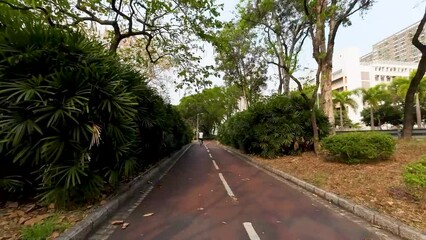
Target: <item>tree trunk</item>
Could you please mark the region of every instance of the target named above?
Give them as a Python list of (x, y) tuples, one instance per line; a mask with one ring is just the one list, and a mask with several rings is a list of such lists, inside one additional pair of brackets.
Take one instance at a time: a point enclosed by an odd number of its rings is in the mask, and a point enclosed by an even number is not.
[(426, 55), (422, 55), (422, 57), (418, 65), (418, 68), (415, 75), (411, 81), (406, 95), (404, 109), (404, 118), (403, 123), (402, 138), (408, 140), (412, 138), (412, 133), (414, 121), (414, 107), (413, 109), (414, 101), (414, 95), (416, 94), (418, 86), (426, 71)]
[(371, 130), (374, 130), (374, 114), (373, 109), (370, 105), (370, 118)]
[(285, 95), (288, 95), (290, 92), (290, 79), (291, 81), (289, 74), (285, 74), (283, 80), (283, 91)]
[(278, 61), (279, 65), (277, 66), (278, 68), (279, 85), (278, 88), (278, 94), (282, 94), (283, 92), (283, 81), (284, 83), (283, 76), (283, 70), (281, 66), (282, 64), (281, 59), (278, 55)]
[(109, 49), (110, 51), (115, 53), (116, 52), (117, 52), (118, 47), (120, 44), (121, 40), (123, 40), (123, 36), (120, 34), (115, 33), (112, 39), (111, 40), (111, 44), (109, 45)]
[(249, 105), (249, 102), (247, 90), (243, 87), (242, 92), (243, 92), (243, 96), (246, 106), (245, 104), (245, 108), (244, 110), (248, 109)]
[(115, 35), (112, 40), (110, 46), (109, 50), (115, 53), (117, 50), (120, 43), (122, 39), (123, 38), (119, 35)]
[(422, 44), (419, 39), (420, 35), (423, 31), (423, 29), (426, 23), (426, 9), (425, 13), (413, 37), (412, 42), (415, 47), (421, 51), (422, 56), (418, 64), (417, 70), (415, 75), (411, 81), (405, 98), (404, 115), (403, 125), (402, 138), (407, 140), (412, 138), (412, 134), (414, 119), (413, 112), (414, 94), (418, 91), (418, 86), (426, 71), (426, 45)]
[(324, 112), (328, 118), (331, 128), (331, 134), (335, 134), (335, 124), (334, 109), (334, 105), (332, 99), (332, 87), (331, 83), (332, 73), (332, 67), (331, 63), (325, 63), (322, 68), (321, 73), (321, 92), (322, 108)]
[(319, 139), (319, 133), (317, 123), (315, 110), (313, 105), (312, 107), (311, 110), (311, 121), (313, 132), (313, 137), (314, 151), (317, 155), (321, 150), (321, 147)]
[[(313, 133), (314, 150), (315, 154), (319, 154), (320, 150), (321, 152), (321, 147), (319, 137), (319, 129), (317, 125), (317, 122), (315, 109), (315, 105), (318, 100), (316, 97), (318, 96), (318, 90), (320, 83), (320, 68), (318, 68), (316, 72), (316, 76), (315, 78), (316, 80), (315, 89), (311, 97), (310, 110), (312, 111), (311, 116), (311, 122)], [(308, 98), (306, 100), (309, 102)]]
[(340, 106), (340, 126), (343, 130), (344, 125), (343, 122), (343, 113), (342, 106)]
[(415, 94), (416, 98), (416, 110), (417, 124), (418, 128), (421, 128), (422, 126), (421, 113), (420, 104), (419, 97), (419, 93), (417, 93)]

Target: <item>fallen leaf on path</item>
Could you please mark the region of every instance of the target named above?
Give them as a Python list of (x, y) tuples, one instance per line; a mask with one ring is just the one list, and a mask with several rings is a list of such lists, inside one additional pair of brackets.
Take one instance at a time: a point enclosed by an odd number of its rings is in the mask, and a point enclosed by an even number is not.
[(32, 218), (30, 217), (21, 217), (19, 220), (19, 224), (23, 224), (30, 219)]
[(223, 221), (222, 220), (222, 224), (227, 224), (227, 222)]
[(143, 215), (144, 217), (148, 217), (154, 215), (154, 213), (148, 213)]
[(37, 204), (30, 204), (28, 208), (25, 212), (25, 213), (29, 213), (34, 210), (35, 210), (37, 206), (35, 205)]
[(29, 226), (33, 226), (33, 225), (38, 223), (51, 216), (51, 214), (41, 214), (43, 215), (39, 215), (34, 218), (32, 218), (24, 222), (24, 225)]
[(55, 238), (59, 237), (60, 233), (58, 232), (54, 232), (50, 235), (49, 239), (57, 239)]
[(122, 220), (116, 220), (112, 222), (111, 221), (111, 225), (119, 225), (124, 223), (124, 221)]
[(123, 222), (122, 229), (126, 229), (129, 225), (129, 223), (124, 223)]

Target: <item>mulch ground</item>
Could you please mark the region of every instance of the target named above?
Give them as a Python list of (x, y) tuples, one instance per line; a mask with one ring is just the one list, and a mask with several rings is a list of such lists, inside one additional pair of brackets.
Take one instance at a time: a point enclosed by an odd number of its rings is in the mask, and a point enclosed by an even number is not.
[(324, 156), (317, 156), (312, 153), (306, 153), (299, 156), (287, 156), (274, 159), (263, 159), (259, 157), (253, 157), (259, 162), (270, 166), (304, 180), (326, 190), (337, 194), (352, 201), (393, 217), (421, 231), (426, 232), (426, 198), (415, 197), (404, 185), (402, 174), (404, 170), (404, 166), (408, 163), (416, 161), (426, 154), (426, 141), (420, 141), (404, 142), (402, 141), (398, 142), (396, 151), (393, 157), (389, 160), (371, 164), (364, 164), (350, 165), (334, 162), (326, 161)]
[[(46, 206), (41, 206), (35, 203), (29, 203), (7, 202), (4, 206), (0, 208), (0, 240), (16, 240), (20, 239), (21, 231), (24, 228), (29, 227), (42, 222), (49, 218), (54, 216), (57, 220), (57, 224), (65, 224), (71, 227), (86, 217), (95, 206), (93, 205), (88, 205), (71, 210), (64, 211), (55, 209), (54, 205)], [(59, 236), (60, 232), (53, 232), (49, 239), (54, 239)], [(103, 201), (95, 205), (101, 205), (107, 202)]]

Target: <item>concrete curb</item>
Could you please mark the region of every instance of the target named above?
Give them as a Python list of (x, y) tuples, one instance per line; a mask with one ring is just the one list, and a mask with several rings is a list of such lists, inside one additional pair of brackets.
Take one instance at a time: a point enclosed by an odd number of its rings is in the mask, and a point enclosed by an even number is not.
[(356, 204), (349, 200), (340, 197), (330, 192), (328, 192), (304, 181), (297, 178), (286, 173), (268, 166), (263, 165), (254, 160), (250, 157), (237, 151), (229, 146), (225, 146), (220, 144), (220, 146), (224, 148), (241, 159), (249, 162), (254, 165), (288, 181), (310, 192), (315, 194), (341, 208), (358, 216), (374, 225), (378, 226), (383, 229), (388, 231), (399, 237), (409, 240), (426, 240), (426, 235), (407, 225), (395, 219), (363, 206)]
[(90, 214), (84, 219), (60, 235), (56, 240), (64, 240), (87, 239), (89, 234), (100, 226), (105, 221), (109, 218), (125, 203), (143, 186), (149, 184), (149, 180), (153, 178), (161, 178), (182, 156), (193, 144), (187, 144), (180, 150), (174, 153), (171, 157), (163, 159), (155, 165), (137, 177), (118, 191), (117, 195), (112, 198), (107, 204), (99, 207)]

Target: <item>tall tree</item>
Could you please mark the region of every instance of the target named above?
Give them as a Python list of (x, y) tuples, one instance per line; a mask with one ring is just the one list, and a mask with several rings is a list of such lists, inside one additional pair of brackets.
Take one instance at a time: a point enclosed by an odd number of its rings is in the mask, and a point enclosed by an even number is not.
[(372, 0), (303, 0), (303, 10), (309, 22), (312, 26), (309, 31), (312, 40), (313, 56), (320, 71), (321, 80), (320, 83), (321, 94), (320, 96), (322, 108), (328, 117), (333, 130), (335, 125), (334, 112), (334, 105), (332, 99), (332, 64), (335, 42), (335, 40), (339, 27), (343, 25), (350, 25), (349, 17), (359, 11), (366, 10), (371, 6), (374, 1)]
[(426, 45), (420, 42), (419, 38), (424, 28), (426, 21), (426, 8), (425, 13), (417, 28), (416, 32), (413, 37), (412, 42), (415, 47), (421, 52), (421, 58), (418, 64), (417, 70), (409, 85), (405, 99), (404, 112), (403, 128), (402, 135), (403, 139), (411, 139), (412, 135), (414, 120), (413, 112), (414, 98), (415, 95), (418, 90), (418, 87), (426, 72)]
[(344, 91), (340, 92), (338, 91), (333, 91), (333, 100), (334, 104), (339, 106), (340, 122), (340, 127), (343, 128), (344, 126), (343, 117), (343, 113), (344, 113), (346, 109), (347, 111), (346, 106), (352, 107), (350, 108), (356, 109), (358, 108), (358, 104), (357, 103), (351, 96), (355, 94), (355, 92), (351, 91)]
[[(298, 55), (303, 45), (308, 32), (309, 25), (303, 13), (303, 4), (301, 1), (287, 0), (282, 1), (266, 0), (261, 1), (249, 1), (246, 7), (247, 12), (242, 11), (241, 16), (241, 22), (247, 25), (251, 28), (255, 27), (259, 28), (263, 28), (263, 34), (268, 51), (265, 52), (273, 58), (267, 57), (267, 63), (278, 66), (279, 81), (280, 79), (278, 93), (282, 92), (286, 93), (289, 89), (290, 79), (295, 82), (299, 91), (306, 103), (306, 108), (313, 109), (315, 105), (317, 92), (319, 85), (319, 80), (320, 72), (317, 70), (315, 84), (312, 93), (304, 91), (304, 88), (299, 79), (292, 74), (298, 69)], [(319, 135), (317, 124), (316, 111), (311, 111), (311, 120), (314, 143), (314, 148), (316, 153), (320, 152)]]
[(265, 61), (263, 61), (262, 56), (264, 49), (260, 46), (256, 44), (256, 34), (245, 28), (241, 28), (238, 24), (232, 22), (228, 22), (215, 41), (216, 55), (215, 59), (218, 66), (217, 69), (224, 73), (224, 79), (227, 86), (237, 85), (247, 106), (249, 106), (259, 98), (261, 89), (266, 87), (267, 75), (267, 65)]
[(279, 82), (278, 89), (278, 93), (288, 94), (290, 90), (289, 88), (291, 77), (289, 76), (296, 71), (298, 66), (298, 57), (308, 33), (307, 29), (308, 25), (306, 20), (296, 6), (297, 2), (290, 0), (279, 1), (275, 0), (262, 0), (260, 1), (248, 0), (245, 6), (240, 6), (240, 22), (247, 27), (257, 29), (258, 35), (265, 42), (267, 51), (265, 51), (268, 63), (276, 66), (278, 71), (278, 78)]
[(357, 90), (357, 93), (361, 95), (363, 103), (368, 105), (370, 110), (370, 122), (371, 130), (374, 130), (374, 111), (377, 111), (378, 108), (383, 101), (390, 97), (385, 85), (381, 84), (380, 84), (373, 87), (366, 89), (361, 89)]

